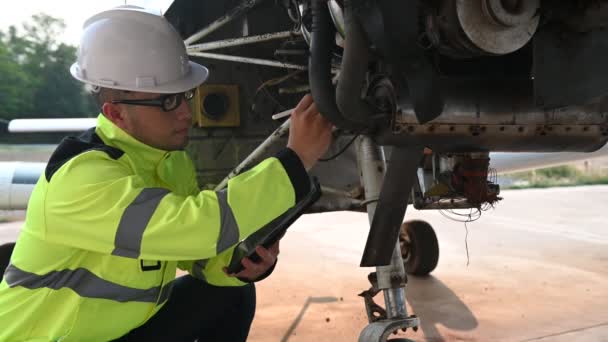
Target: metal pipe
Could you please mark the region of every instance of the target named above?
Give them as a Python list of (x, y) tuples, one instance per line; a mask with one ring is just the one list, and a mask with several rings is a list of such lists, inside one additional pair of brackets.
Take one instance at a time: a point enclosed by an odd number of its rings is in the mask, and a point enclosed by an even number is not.
[(26, 209), (30, 196), (40, 176), (44, 174), (46, 163), (6, 162), (0, 162), (0, 210), (19, 210)]
[(358, 200), (351, 197), (341, 195), (341, 194), (329, 191), (329, 193), (325, 187), (322, 187), (322, 197), (314, 204), (309, 209), (309, 213), (321, 212), (344, 211), (361, 211), (364, 206), (363, 201)]
[(292, 94), (308, 92), (310, 91), (310, 86), (308, 85), (300, 85), (302, 86), (288, 87), (283, 87), (278, 89), (278, 93), (281, 94)]
[(378, 266), (376, 270), (378, 278), (378, 286), (383, 289), (387, 318), (391, 319), (396, 318), (403, 318), (407, 317), (407, 313), (405, 293), (405, 278), (406, 280), (405, 270), (401, 253), (399, 241), (397, 239), (393, 252), (390, 265), (386, 266)]
[[(377, 199), (379, 196), (386, 167), (384, 152), (380, 147), (374, 144), (369, 137), (363, 136), (357, 138), (357, 155), (358, 167), (362, 176), (361, 183), (364, 187), (365, 195), (365, 199)], [(373, 220), (373, 215), (377, 205), (377, 201), (372, 201), (367, 204), (367, 207), (369, 223), (371, 224)]]
[(44, 132), (62, 132), (83, 131), (96, 126), (97, 120), (96, 118), (56, 118), (52, 119), (15, 119), (10, 121), (8, 125), (8, 131), (11, 133)]
[(306, 66), (280, 62), (276, 61), (255, 58), (236, 56), (221, 54), (202, 52), (187, 52), (191, 56), (202, 57), (204, 58), (236, 62), (277, 67), (289, 69), (305, 70), (309, 69)]
[[(254, 163), (260, 159), (270, 148), (273, 144), (277, 142), (289, 131), (290, 123), (290, 119), (288, 119), (278, 128), (265, 140), (235, 168), (215, 187), (215, 191), (218, 191), (226, 187), (229, 180), (239, 174), (245, 169), (249, 167)], [(281, 113), (290, 112), (294, 109), (289, 110)]]
[(350, 192), (345, 191), (325, 186), (321, 186), (321, 191), (322, 189), (323, 194), (329, 194), (340, 197), (353, 198), (354, 198)]
[(301, 55), (305, 55), (309, 52), (307, 50), (299, 49), (279, 49), (274, 52), (275, 55), (296, 55), (294, 56)]
[(288, 38), (296, 35), (300, 35), (302, 33), (295, 31), (284, 31), (280, 32), (276, 32), (253, 36), (234, 38), (198, 44), (187, 46), (187, 52), (198, 52), (224, 48), (229, 47), (238, 46), (263, 42), (270, 41), (278, 39)]
[(221, 27), (247, 12), (256, 5), (265, 0), (244, 0), (238, 5), (223, 16), (219, 18), (196, 33), (189, 37), (184, 41), (186, 45), (190, 45), (195, 42), (201, 39)]
[(336, 0), (329, 0), (327, 3), (330, 13), (333, 22), (338, 32), (342, 38), (345, 38), (346, 34), (344, 17), (342, 9)]

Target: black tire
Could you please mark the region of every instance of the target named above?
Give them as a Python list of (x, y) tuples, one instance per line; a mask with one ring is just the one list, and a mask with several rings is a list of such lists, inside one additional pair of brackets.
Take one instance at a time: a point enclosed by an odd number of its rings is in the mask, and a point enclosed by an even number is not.
[(15, 244), (14, 242), (10, 242), (12, 243), (7, 243), (0, 246), (0, 281), (2, 280), (4, 272), (9, 263)]
[(399, 238), (404, 265), (407, 273), (416, 276), (425, 276), (432, 272), (437, 266), (439, 258), (439, 247), (436, 235), (431, 225), (425, 221), (417, 220), (407, 221), (402, 224)]

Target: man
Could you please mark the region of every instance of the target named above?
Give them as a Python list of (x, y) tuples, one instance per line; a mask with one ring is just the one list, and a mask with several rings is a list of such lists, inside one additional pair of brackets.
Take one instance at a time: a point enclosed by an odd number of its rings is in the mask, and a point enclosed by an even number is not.
[[(274, 266), (278, 252), (278, 243), (267, 250), (258, 246), (259, 263), (243, 259), (244, 270), (235, 275), (225, 274), (235, 244), (286, 211), (307, 193), (310, 187), (307, 172), (327, 149), (331, 139), (331, 125), (319, 115), (310, 96), (304, 97), (292, 114), (292, 122), (287, 148), (248, 171), (232, 179), (225, 190), (219, 192), (199, 191), (192, 163), (183, 150), (187, 143), (191, 114), (187, 102), (193, 95), (191, 91), (208, 77), (206, 68), (188, 61), (182, 39), (164, 18), (134, 7), (121, 7), (94, 15), (85, 24), (77, 61), (70, 70), (74, 78), (96, 87), (102, 107), (97, 126), (79, 137), (65, 139), (52, 156), (31, 197), (26, 220), (0, 288), (0, 341), (105, 341), (115, 339), (145, 341), (242, 341), (246, 339), (255, 309), (255, 290), (252, 282), (267, 276)], [(191, 274), (175, 279), (176, 266)]]

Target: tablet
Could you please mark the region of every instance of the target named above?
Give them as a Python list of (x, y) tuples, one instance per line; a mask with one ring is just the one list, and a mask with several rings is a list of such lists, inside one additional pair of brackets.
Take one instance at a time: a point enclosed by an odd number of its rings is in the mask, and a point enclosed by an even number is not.
[(310, 191), (304, 198), (293, 207), (288, 210), (283, 214), (267, 224), (263, 227), (245, 239), (238, 243), (233, 252), (230, 264), (227, 269), (229, 274), (234, 274), (240, 272), (244, 268), (241, 263), (242, 258), (248, 257), (254, 262), (258, 262), (260, 259), (255, 250), (258, 245), (268, 248), (283, 236), (288, 228), (313, 204), (321, 197), (321, 190), (319, 182), (315, 177), (310, 177), (311, 182)]

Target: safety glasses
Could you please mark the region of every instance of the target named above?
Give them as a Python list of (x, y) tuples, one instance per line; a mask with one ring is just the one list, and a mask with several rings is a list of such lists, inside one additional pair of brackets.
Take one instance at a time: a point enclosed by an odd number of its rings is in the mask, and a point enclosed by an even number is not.
[(180, 93), (162, 95), (158, 97), (150, 99), (136, 99), (112, 100), (111, 103), (116, 104), (123, 104), (132, 105), (147, 106), (160, 107), (163, 111), (168, 112), (174, 110), (180, 106), (183, 99), (189, 101), (194, 98), (195, 90), (190, 90)]

